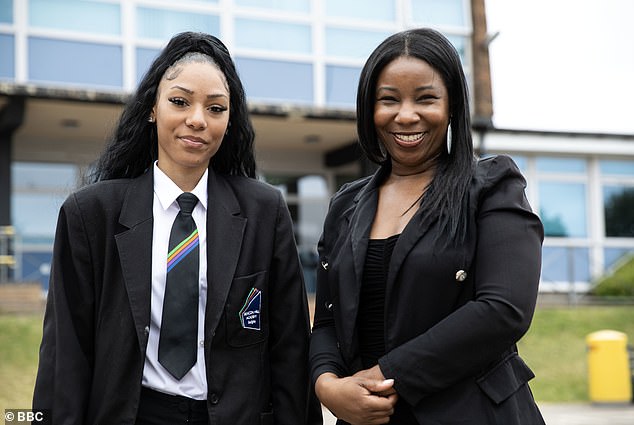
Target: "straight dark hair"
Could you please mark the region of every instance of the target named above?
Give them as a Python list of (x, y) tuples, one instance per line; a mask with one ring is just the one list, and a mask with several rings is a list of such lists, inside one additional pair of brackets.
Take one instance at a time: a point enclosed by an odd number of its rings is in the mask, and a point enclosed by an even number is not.
[(101, 156), (96, 161), (93, 172), (88, 177), (89, 182), (121, 178), (133, 178), (139, 176), (151, 166), (158, 156), (158, 142), (155, 124), (147, 122), (156, 100), (159, 83), (167, 69), (188, 53), (198, 52), (208, 56), (212, 59), (226, 78), (230, 95), (230, 106), (229, 127), (218, 151), (210, 160), (210, 167), (220, 174), (255, 177), (256, 169), (253, 149), (254, 139), (254, 130), (249, 117), (245, 93), (229, 51), (219, 39), (209, 34), (193, 32), (184, 32), (174, 36), (153, 62), (134, 93), (126, 104), (118, 123)]
[(387, 38), (372, 52), (361, 72), (357, 95), (357, 131), (361, 148), (371, 161), (389, 166), (390, 159), (389, 155), (378, 138), (373, 118), (376, 99), (376, 86), (379, 75), (386, 65), (400, 57), (413, 57), (423, 60), (436, 70), (441, 77), (448, 91), (450, 123), (452, 138), (451, 152), (445, 151), (440, 155), (433, 180), (421, 201), (421, 207), (426, 215), (430, 211), (440, 211), (441, 229), (439, 236), (447, 237), (446, 244), (460, 244), (466, 237), (466, 209), (468, 188), (473, 175), (476, 161), (474, 156), (471, 129), (468, 88), (459, 55), (449, 40), (437, 31), (425, 28), (399, 32)]

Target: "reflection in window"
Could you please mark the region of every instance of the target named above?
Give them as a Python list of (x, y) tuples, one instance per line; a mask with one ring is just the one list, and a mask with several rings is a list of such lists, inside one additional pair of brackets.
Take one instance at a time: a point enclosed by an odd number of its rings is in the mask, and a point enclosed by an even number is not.
[(0, 23), (7, 23), (9, 24), (13, 22), (13, 0), (0, 0)]
[(566, 173), (586, 173), (586, 161), (582, 158), (564, 158), (544, 157), (536, 158), (536, 167), (539, 172)]
[(300, 103), (309, 103), (313, 101), (313, 77), (312, 64), (281, 61), (273, 61), (256, 59), (236, 58), (236, 64), (241, 78), (245, 86), (247, 97), (251, 99), (278, 101), (292, 101)]
[(357, 19), (362, 19), (386, 21), (395, 21), (395, 7), (394, 0), (373, 0), (370, 5), (366, 0), (348, 0), (344, 1), (338, 0), (326, 0), (326, 15), (330, 17), (337, 17)]
[(335, 28), (326, 28), (326, 55), (331, 56), (350, 58), (366, 59), (375, 48), (386, 38), (391, 34), (387, 32), (354, 30)]
[(356, 100), (356, 95), (359, 77), (361, 69), (357, 67), (335, 66), (326, 66), (326, 104), (333, 106), (340, 105), (345, 106), (354, 107)]
[(634, 187), (616, 186), (603, 186), (603, 199), (606, 237), (634, 237)]
[(103, 86), (122, 87), (122, 46), (105, 45), (93, 43), (66, 41), (32, 37), (28, 39), (29, 69), (29, 81), (46, 81)]
[(413, 21), (430, 25), (442, 25), (465, 26), (465, 21), (464, 0), (412, 0), (411, 4), (412, 10), (412, 17)]
[(0, 78), (7, 78), (11, 79), (15, 78), (14, 69), (14, 60), (15, 56), (14, 45), (14, 37), (10, 35), (0, 34), (0, 52), (2, 52), (2, 59), (0, 62)]
[(30, 0), (28, 13), (30, 26), (56, 29), (78, 31), (94, 34), (120, 35), (121, 31), (120, 5), (110, 2), (75, 0)]
[(137, 35), (140, 37), (162, 40), (166, 40), (178, 33), (185, 31), (195, 31), (204, 32), (215, 35), (219, 35), (219, 16), (203, 13), (196, 13), (182, 12), (173, 10), (138, 7), (136, 12), (137, 20)]
[(586, 224), (586, 195), (585, 184), (581, 183), (549, 182), (541, 182), (539, 185), (540, 217), (543, 222), (546, 236), (557, 237), (584, 237), (587, 235)]
[(297, 12), (309, 12), (310, 8), (310, 4), (309, 0), (235, 0), (235, 4), (241, 6), (261, 8), (267, 10), (273, 9), (277, 10)]
[(312, 44), (311, 29), (309, 25), (277, 22), (249, 19), (235, 19), (235, 38), (237, 47), (259, 49), (267, 51), (278, 51), (298, 53), (310, 53), (312, 50)]
[(622, 160), (603, 160), (599, 161), (601, 173), (605, 175), (617, 175), (634, 176), (634, 161)]

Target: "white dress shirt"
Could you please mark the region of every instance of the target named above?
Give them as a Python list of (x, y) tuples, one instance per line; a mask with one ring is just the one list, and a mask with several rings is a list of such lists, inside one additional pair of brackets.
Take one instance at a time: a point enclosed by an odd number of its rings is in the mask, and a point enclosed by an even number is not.
[(180, 209), (175, 199), (184, 192), (160, 169), (155, 162), (153, 171), (154, 175), (152, 272), (151, 321), (143, 374), (142, 385), (160, 392), (202, 400), (207, 399), (207, 388), (204, 352), (204, 321), (207, 291), (206, 219), (208, 202), (207, 195), (207, 185), (208, 171), (206, 171), (192, 192), (199, 200), (192, 213), (199, 235), (199, 300), (198, 323), (198, 343), (197, 360), (195, 364), (179, 382), (158, 362), (158, 349), (167, 271), (166, 264), (171, 226)]

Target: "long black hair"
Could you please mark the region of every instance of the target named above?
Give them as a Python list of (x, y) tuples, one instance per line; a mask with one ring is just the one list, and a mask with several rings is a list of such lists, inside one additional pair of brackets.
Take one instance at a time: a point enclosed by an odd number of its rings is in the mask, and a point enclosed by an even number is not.
[(426, 211), (440, 211), (441, 226), (442, 234), (448, 236), (447, 242), (461, 243), (466, 235), (466, 218), (464, 213), (467, 200), (466, 195), (474, 171), (475, 161), (471, 131), (468, 88), (459, 55), (449, 40), (437, 31), (425, 28), (402, 31), (389, 37), (372, 52), (361, 72), (357, 96), (357, 130), (361, 147), (368, 159), (378, 164), (389, 163), (390, 158), (378, 137), (373, 119), (376, 100), (376, 86), (379, 75), (385, 66), (397, 58), (405, 56), (417, 58), (426, 62), (439, 73), (448, 91), (450, 123), (452, 138), (451, 152), (445, 151), (439, 157), (434, 178), (421, 201), (421, 207)]
[(255, 161), (253, 149), (254, 131), (249, 117), (245, 93), (229, 51), (219, 39), (209, 34), (193, 32), (184, 32), (174, 36), (154, 61), (126, 105), (115, 129), (102, 154), (97, 160), (93, 171), (89, 177), (90, 182), (119, 178), (133, 178), (139, 176), (153, 164), (158, 154), (158, 142), (155, 125), (147, 122), (156, 100), (159, 83), (167, 69), (188, 53), (198, 52), (208, 56), (214, 61), (227, 80), (230, 96), (230, 113), (228, 130), (217, 153), (211, 158), (210, 165), (215, 171), (222, 174), (255, 177)]

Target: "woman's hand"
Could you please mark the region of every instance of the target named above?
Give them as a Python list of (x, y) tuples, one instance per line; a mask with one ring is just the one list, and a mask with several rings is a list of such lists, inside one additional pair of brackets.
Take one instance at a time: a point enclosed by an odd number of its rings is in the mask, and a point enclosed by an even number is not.
[[(360, 371), (352, 376), (370, 380), (379, 381), (385, 381), (386, 379), (381, 370), (378, 364), (373, 367), (369, 369), (365, 369)], [(373, 391), (374, 394), (386, 397), (393, 394), (397, 394), (395, 389), (392, 384), (387, 390), (378, 391)], [(393, 379), (389, 380), (393, 383)]]
[(325, 373), (319, 376), (316, 382), (315, 389), (319, 399), (336, 417), (353, 425), (358, 424), (371, 425), (388, 423), (398, 397), (393, 388), (394, 379), (375, 379), (376, 372), (369, 369), (353, 376), (341, 378), (331, 373)]

